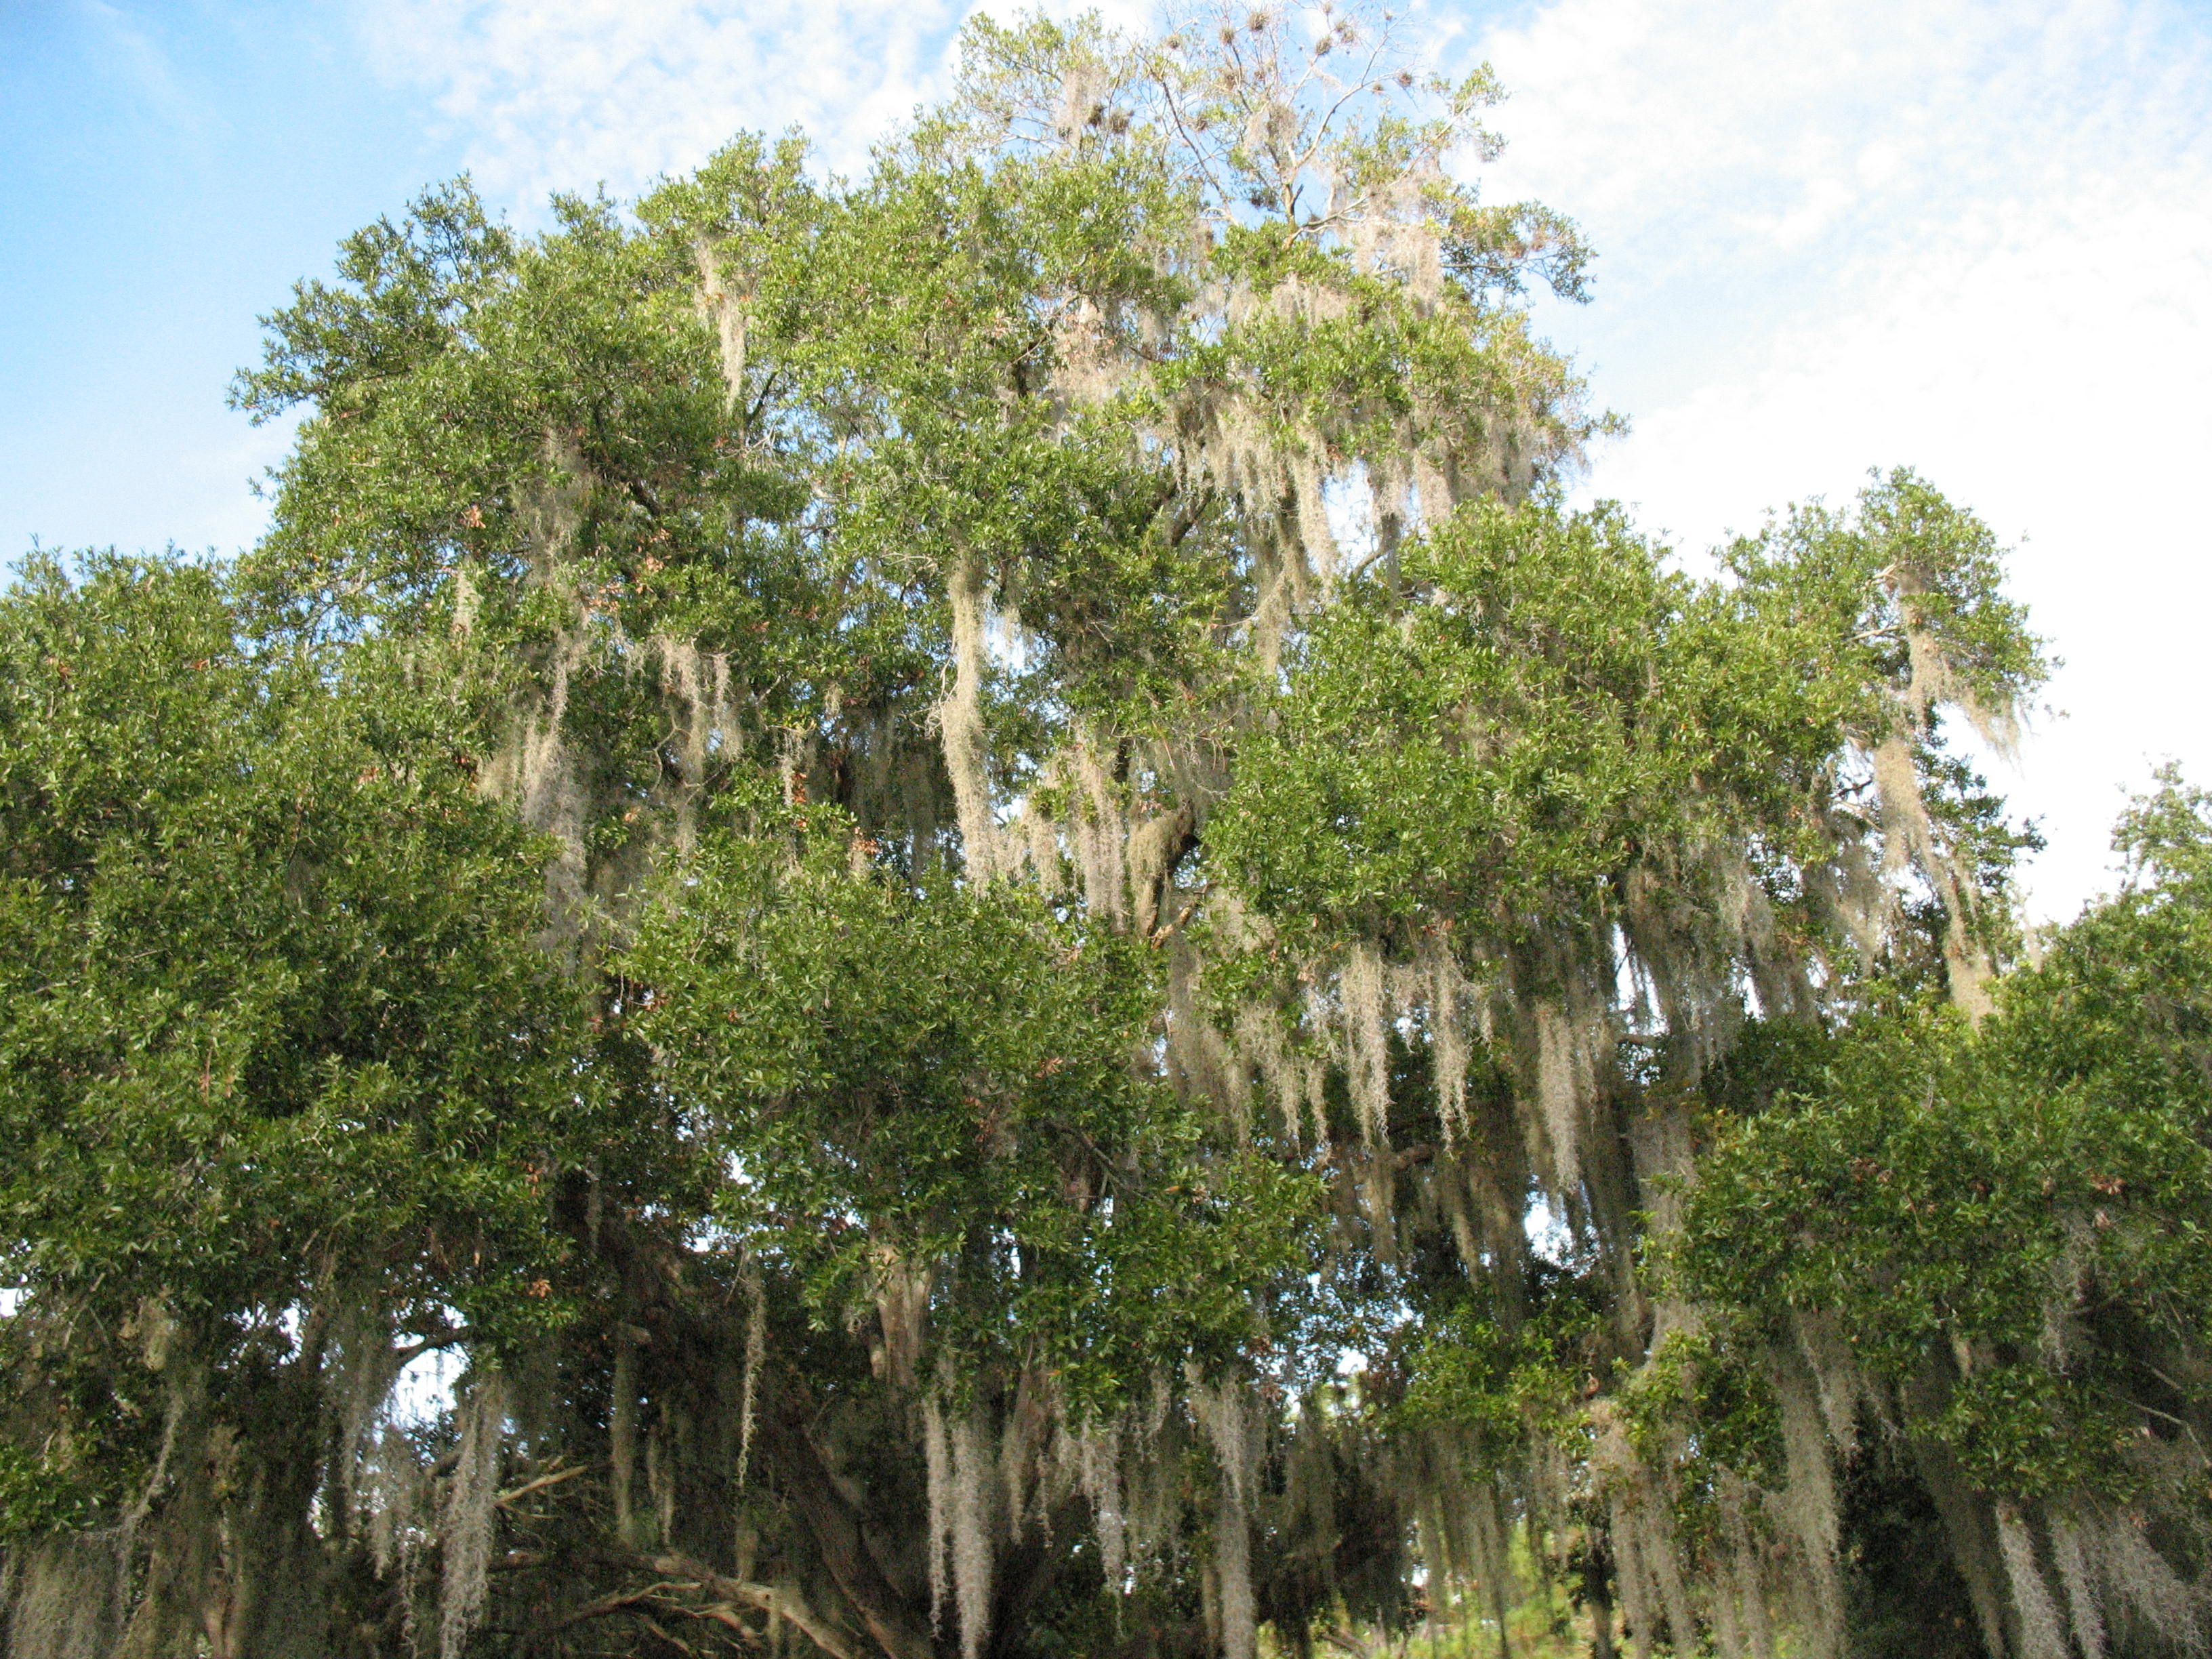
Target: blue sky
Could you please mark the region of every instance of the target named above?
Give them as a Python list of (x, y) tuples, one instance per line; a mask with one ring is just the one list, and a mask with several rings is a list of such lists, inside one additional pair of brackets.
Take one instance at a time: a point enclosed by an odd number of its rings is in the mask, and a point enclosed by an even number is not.
[[(1580, 219), (1600, 252), (1594, 302), (1540, 318), (1632, 430), (1597, 452), (1583, 493), (1621, 497), (1688, 557), (1791, 498), (1848, 495), (1870, 466), (1914, 464), (2019, 544), (2014, 580), (2066, 664), (2020, 757), (1993, 774), (2052, 840), (2029, 878), (2034, 909), (2062, 916), (2106, 881), (2105, 836), (2124, 794), (2168, 757), (2210, 783), (2212, 523), (2197, 500), (2212, 458), (2212, 5), (2169, 0), (1516, 0), (1504, 6), (1408, 2), (1449, 68), (1487, 58), (1513, 95), (1497, 121), (1511, 146), (1484, 185), (1494, 198), (1533, 194)], [(526, 225), (552, 187), (629, 190), (694, 163), (734, 129), (803, 124), (842, 167), (944, 80), (949, 40), (973, 0), (0, 0), (0, 558), (31, 544), (236, 549), (263, 523), (248, 483), (284, 444), (223, 409), (224, 383), (258, 349), (254, 318), (327, 263), (340, 235), (462, 167)], [(1109, 15), (1140, 21), (1148, 8), (1114, 0)]]
[(405, 99), (362, 71), (358, 42), (302, 7), (175, 0), (143, 7), (61, 0), (0, 0), (0, 227), (7, 252), (0, 276), (0, 556), (15, 557), (35, 534), (49, 544), (235, 546), (255, 534), (262, 516), (244, 483), (281, 450), (281, 434), (257, 434), (222, 407), (225, 381), (256, 352), (256, 316), (282, 301), (292, 279), (327, 267), (337, 238), (462, 162), (459, 135), (432, 136), (427, 98)]

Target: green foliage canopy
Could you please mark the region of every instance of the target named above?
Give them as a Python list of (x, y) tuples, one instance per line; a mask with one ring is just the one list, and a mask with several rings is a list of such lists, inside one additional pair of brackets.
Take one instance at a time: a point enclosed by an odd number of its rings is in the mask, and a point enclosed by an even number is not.
[[(1583, 296), (1589, 253), (1555, 211), (1483, 200), (1455, 158), (1491, 158), (1492, 80), (1430, 81), (1382, 17), (1327, 9), (1209, 14), (1153, 40), (1038, 20), (971, 25), (957, 88), (848, 181), (811, 171), (802, 141), (744, 138), (632, 205), (562, 197), (539, 234), (497, 224), (461, 180), (346, 240), (332, 280), (302, 282), (234, 394), (256, 418), (299, 415), (267, 538), (231, 568), (107, 557), (31, 566), (0, 604), (0, 1249), (21, 1301), (0, 1328), (7, 1652), (398, 1653), (744, 1651), (778, 1643), (899, 1659), (1285, 1652), (1480, 1608), (1502, 1630), (1525, 1571), (1572, 1582), (1591, 1640), (1679, 1652), (1867, 1651), (1917, 1595), (1993, 1655), (2196, 1650), (2206, 1614), (2206, 805), (2174, 781), (2124, 827), (2137, 878), (2029, 960), (2010, 876), (2030, 844), (1951, 739), (1960, 720), (2001, 741), (2047, 669), (1987, 527), (1907, 469), (1782, 516), (1695, 574), (1615, 507), (1565, 505), (1594, 416), (1527, 314), (1528, 286)], [(399, 1382), (428, 1352), (465, 1360), (448, 1401)]]

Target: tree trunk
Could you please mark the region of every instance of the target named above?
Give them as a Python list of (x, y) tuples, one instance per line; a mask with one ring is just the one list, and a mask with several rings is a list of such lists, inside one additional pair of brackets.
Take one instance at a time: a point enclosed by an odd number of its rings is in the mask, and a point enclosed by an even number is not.
[[(884, 1574), (866, 1538), (857, 1512), (839, 1492), (831, 1471), (802, 1423), (793, 1421), (781, 1409), (763, 1413), (759, 1426), (769, 1441), (781, 1485), (814, 1541), (822, 1563), (885, 1659), (936, 1659), (936, 1649), (926, 1610), (918, 1611)], [(797, 1405), (801, 1392), (796, 1386), (777, 1390), (783, 1402)]]
[(1616, 1650), (1613, 1637), (1613, 1607), (1610, 1593), (1609, 1566), (1604, 1550), (1594, 1533), (1583, 1567), (1583, 1602), (1589, 1613), (1592, 1628), (1592, 1659), (1614, 1659)]

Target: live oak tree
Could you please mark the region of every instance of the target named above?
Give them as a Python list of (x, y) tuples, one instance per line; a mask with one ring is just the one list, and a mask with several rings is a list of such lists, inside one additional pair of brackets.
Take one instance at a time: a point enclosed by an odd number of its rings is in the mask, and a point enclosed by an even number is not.
[[(1988, 529), (1909, 471), (1777, 520), (1695, 578), (1614, 507), (1568, 512), (1563, 487), (1601, 422), (1523, 308), (1529, 283), (1579, 298), (1589, 256), (1569, 221), (1475, 193), (1492, 83), (1427, 79), (1378, 16), (1327, 9), (1206, 12), (1150, 40), (1040, 21), (970, 26), (956, 92), (847, 182), (810, 172), (801, 142), (744, 139), (631, 206), (562, 198), (542, 235), (512, 233), (457, 182), (346, 240), (334, 282), (302, 283), (235, 395), (254, 416), (301, 415), (264, 542), (220, 572), (165, 560), (33, 566), (0, 605), (7, 1258), (0, 1516), (10, 1655), (812, 1651), (854, 1656), (1252, 1653), (1468, 1612), (1504, 1626), (1529, 1571), (1569, 1583), (1598, 1651), (2189, 1653), (2208, 1640), (2204, 805), (2176, 781), (2128, 823), (2139, 880), (2024, 963), (2008, 872), (2027, 840), (1948, 740), (1960, 721), (2002, 744), (2045, 672)], [(399, 1382), (432, 1350), (462, 1364), (449, 1401)]]

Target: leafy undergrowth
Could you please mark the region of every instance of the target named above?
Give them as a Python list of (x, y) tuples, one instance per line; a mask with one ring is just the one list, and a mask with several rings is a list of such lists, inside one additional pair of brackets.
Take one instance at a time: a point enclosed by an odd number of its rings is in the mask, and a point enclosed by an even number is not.
[[(1505, 1648), (1501, 1649), (1496, 1619), (1479, 1613), (1469, 1596), (1454, 1597), (1432, 1620), (1418, 1622), (1401, 1632), (1340, 1624), (1315, 1630), (1312, 1651), (1316, 1659), (1340, 1655), (1345, 1659), (1585, 1659), (1592, 1651), (1593, 1636), (1588, 1614), (1572, 1605), (1563, 1589), (1541, 1584), (1507, 1613)], [(1265, 1632), (1260, 1642), (1260, 1659), (1290, 1659), (1290, 1652)]]

